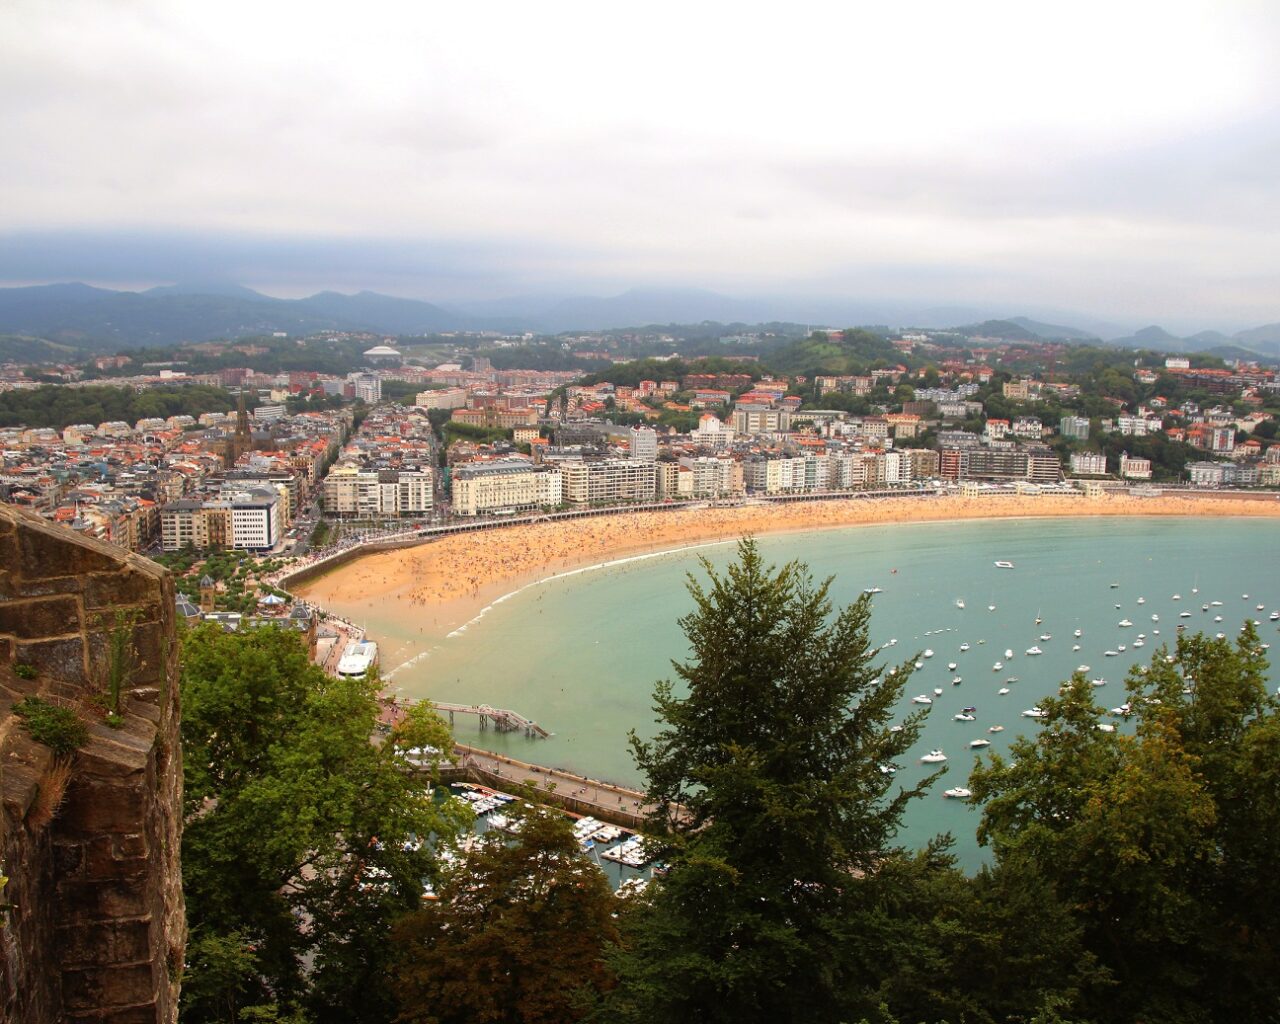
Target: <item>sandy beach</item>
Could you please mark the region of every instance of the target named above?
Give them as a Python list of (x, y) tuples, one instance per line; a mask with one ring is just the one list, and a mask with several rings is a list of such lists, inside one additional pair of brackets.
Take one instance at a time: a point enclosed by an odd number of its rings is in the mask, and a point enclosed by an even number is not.
[(719, 507), (616, 515), (522, 525), (504, 529), (449, 536), (424, 545), (363, 556), (294, 589), (301, 596), (325, 606), (370, 605), (391, 598), (431, 611), (437, 624), (445, 629), (463, 625), (496, 599), (534, 581), (583, 567), (637, 554), (670, 550), (739, 536), (865, 525), (981, 519), (1134, 516), (1232, 516), (1280, 518), (1280, 503), (1274, 496), (1206, 496), (1102, 497), (1027, 496), (858, 499)]

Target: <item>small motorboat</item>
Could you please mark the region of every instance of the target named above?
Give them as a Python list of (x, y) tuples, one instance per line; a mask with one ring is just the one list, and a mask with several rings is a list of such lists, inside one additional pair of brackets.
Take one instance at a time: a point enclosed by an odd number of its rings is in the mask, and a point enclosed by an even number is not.
[(1116, 728), (1114, 724), (1101, 722), (1096, 724), (1096, 728), (1100, 731), (1110, 733), (1114, 733)]
[(955, 675), (951, 681), (952, 685), (960, 685), (963, 681), (961, 676)]
[(993, 666), (993, 671), (999, 671), (1003, 670), (1004, 666), (1002, 662), (997, 661)]
[(1073, 632), (1073, 636), (1076, 638), (1082, 637), (1083, 633), (1082, 629), (1078, 628)]
[(921, 757), (920, 761), (924, 763), (941, 763), (947, 761), (947, 756), (940, 749), (934, 749), (927, 754)]
[(965, 607), (965, 603), (963, 599), (958, 598), (955, 602), (956, 608), (963, 610)]
[(1052, 639), (1052, 635), (1047, 633), (1040, 635), (1039, 640), (1043, 642), (1047, 642)]
[(1006, 649), (1003, 656), (1007, 659), (1011, 659), (1014, 655), (1012, 649)]
[(994, 725), (988, 728), (988, 733), (996, 733), (1003, 732), (1005, 728), (1003, 725)]
[(1028, 656), (1037, 656), (1043, 654), (1043, 651), (1037, 646), (1032, 646), (1026, 650), (1025, 654)]
[(1154, 622), (1159, 622), (1159, 616), (1157, 613), (1153, 613), (1150, 619)]
[(948, 662), (948, 670), (955, 672), (954, 671), (958, 668), (958, 663), (954, 662)]
[(1007, 695), (1010, 691), (1009, 687), (1005, 686), (1007, 687), (1002, 687), (997, 691), (998, 695)]
[(1081, 650), (1081, 645), (1077, 644), (1076, 644), (1072, 646), (1072, 652), (1076, 652)]
[(1076, 672), (1083, 674), (1090, 672), (1090, 666), (1086, 664), (1082, 664), (1077, 667)]
[(1133, 626), (1132, 622), (1126, 618), (1121, 620), (1118, 624), (1119, 627), (1124, 628), (1128, 628)]
[(985, 739), (980, 738), (970, 741), (969, 745), (971, 749), (978, 749), (987, 747), (991, 745), (990, 741)]
[(967, 706), (960, 709), (964, 713), (976, 713), (976, 706)]
[(959, 650), (964, 653), (970, 649), (970, 645), (966, 642), (960, 645)]
[(995, 567), (1005, 569), (1012, 569), (1015, 567), (1013, 562), (1005, 560), (998, 560), (994, 562)]
[(969, 789), (962, 787), (955, 787), (944, 791), (944, 797), (954, 799), (968, 799), (972, 795)]
[(923, 657), (927, 659), (934, 657), (934, 650), (926, 648), (923, 653)]
[(952, 720), (960, 722), (971, 722), (976, 720), (974, 715), (961, 712), (954, 715)]
[(1140, 605), (1145, 604), (1145, 597), (1139, 597), (1136, 603)]
[(1025, 710), (1021, 713), (1022, 717), (1037, 719), (1042, 719), (1048, 716), (1046, 712), (1038, 706)]
[(1099, 687), (1107, 685), (1107, 679), (1100, 677), (1090, 680), (1092, 687)]
[(912, 703), (924, 705), (930, 705), (934, 702), (929, 696), (922, 694), (912, 698)]

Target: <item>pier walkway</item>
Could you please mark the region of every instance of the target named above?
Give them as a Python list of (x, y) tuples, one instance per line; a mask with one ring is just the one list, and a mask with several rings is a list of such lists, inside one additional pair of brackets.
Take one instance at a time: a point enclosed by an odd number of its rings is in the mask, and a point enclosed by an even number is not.
[(579, 775), (563, 770), (536, 765), (462, 744), (454, 744), (458, 768), (470, 778), (492, 788), (509, 792), (512, 783), (529, 785), (540, 791), (540, 799), (557, 804), (575, 814), (588, 815), (635, 830), (643, 829), (646, 814), (651, 808), (646, 804), (644, 792)]
[(551, 734), (544, 728), (535, 722), (514, 711), (495, 708), (488, 705), (469, 705), (445, 702), (429, 701), (438, 712), (448, 714), (449, 724), (453, 726), (455, 714), (469, 714), (478, 716), (481, 730), (486, 730), (490, 724), (499, 732), (511, 732), (522, 731), (526, 736), (546, 738)]

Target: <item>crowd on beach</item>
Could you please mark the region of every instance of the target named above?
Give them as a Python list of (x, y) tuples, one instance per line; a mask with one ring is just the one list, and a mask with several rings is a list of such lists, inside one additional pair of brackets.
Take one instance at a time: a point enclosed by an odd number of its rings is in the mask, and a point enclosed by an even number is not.
[[(855, 499), (779, 505), (753, 505), (629, 513), (567, 521), (527, 523), (514, 528), (446, 536), (425, 545), (375, 553), (346, 565), (306, 588), (323, 605), (327, 600), (349, 607), (392, 596), (423, 609), (473, 610), (527, 582), (623, 556), (677, 548), (754, 533), (797, 531), (854, 525), (1006, 517), (1115, 516), (1189, 516), (1221, 513), (1221, 509), (1207, 509), (1205, 498), (1178, 496), (1148, 497), (1109, 496), (1093, 499), (1041, 495), (989, 498), (941, 497), (929, 500), (884, 498), (872, 501)], [(1280, 502), (1232, 502), (1229, 514), (1280, 516)]]

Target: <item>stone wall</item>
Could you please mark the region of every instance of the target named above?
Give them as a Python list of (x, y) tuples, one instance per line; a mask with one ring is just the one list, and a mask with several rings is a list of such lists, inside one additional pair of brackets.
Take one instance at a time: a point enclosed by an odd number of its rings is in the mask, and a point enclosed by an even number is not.
[[(166, 571), (150, 561), (6, 506), (0, 506), (0, 851), (0, 869), (10, 880), (0, 899), (11, 906), (0, 914), (0, 1020), (16, 1022), (112, 1022), (162, 1024), (175, 1020), (185, 938), (180, 869), (181, 763), (173, 582)], [(11, 708), (27, 695), (73, 709), (86, 724), (90, 740), (72, 756), (65, 796), (50, 816), (49, 799), (58, 767), (49, 748), (33, 741)], [(108, 644), (112, 629), (128, 634), (127, 676), (122, 688), (118, 728), (106, 721)]]

